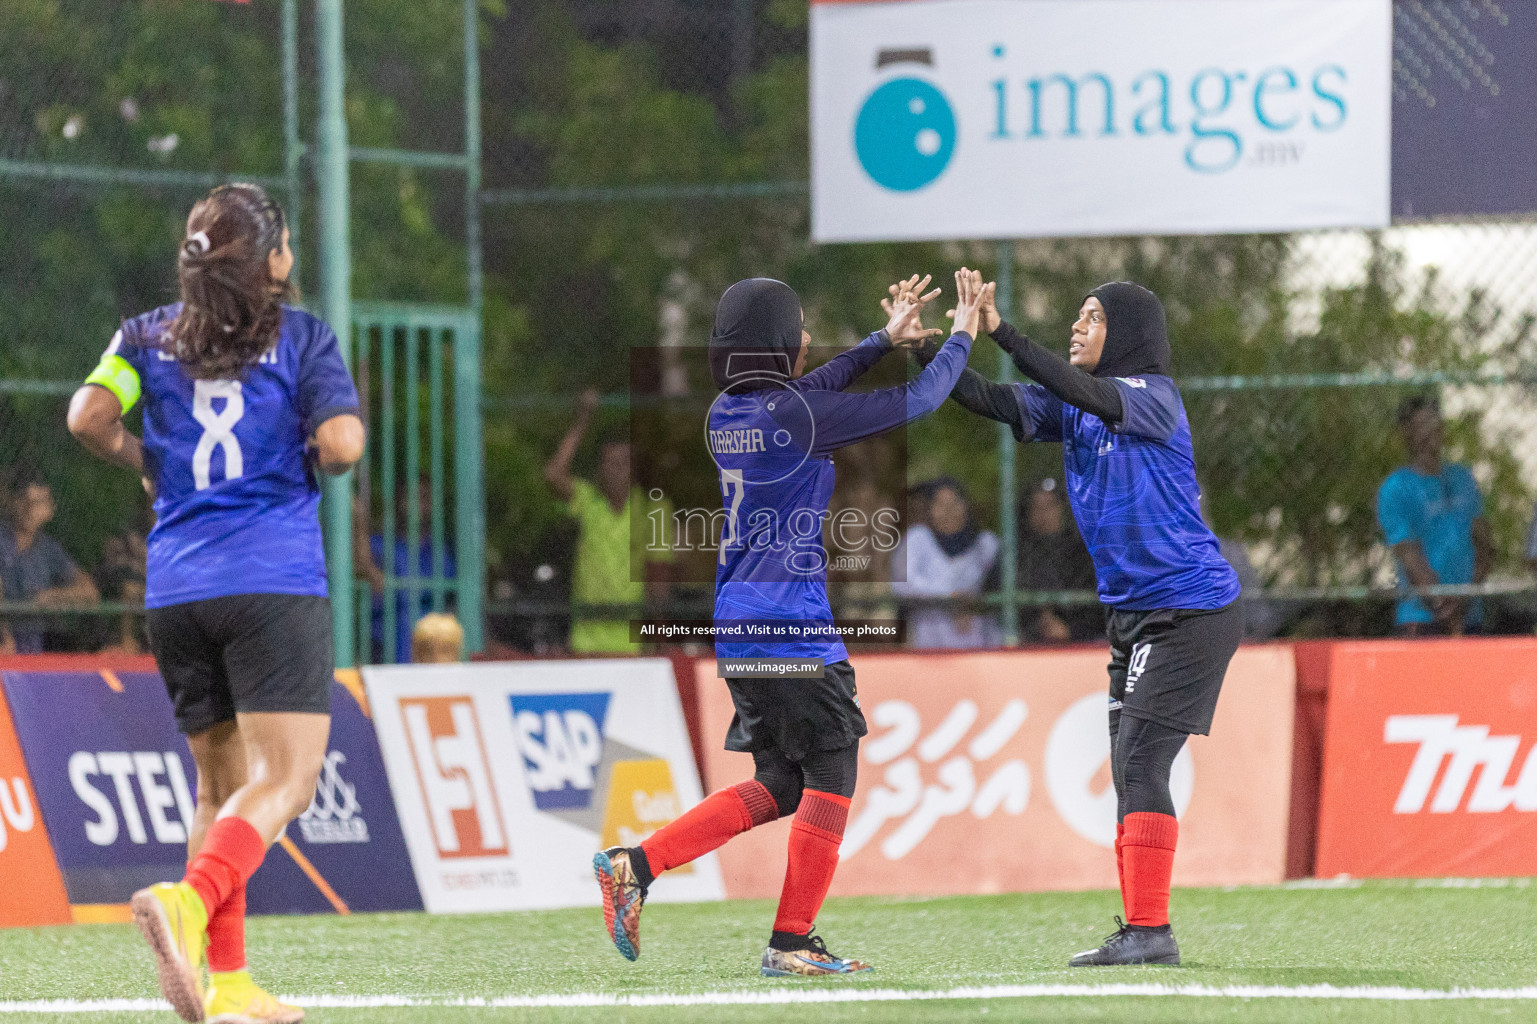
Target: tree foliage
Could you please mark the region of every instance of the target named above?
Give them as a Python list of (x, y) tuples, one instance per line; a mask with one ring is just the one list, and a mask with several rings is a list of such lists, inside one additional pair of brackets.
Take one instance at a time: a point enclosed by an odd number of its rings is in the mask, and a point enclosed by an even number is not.
[[(972, 243), (812, 246), (805, 196), (780, 191), (757, 199), (488, 205), (485, 209), (487, 484), (493, 552), (511, 564), (537, 561), (562, 515), (538, 472), (566, 425), (563, 399), (590, 385), (617, 395), (631, 382), (630, 352), (704, 343), (716, 295), (743, 276), (778, 276), (797, 288), (819, 345), (846, 345), (883, 323), (878, 303), (886, 284), (917, 270), (943, 276), (963, 261), (996, 273), (996, 248)], [(797, 1), (533, 0), (481, 4), (486, 188), (533, 190), (803, 180), (808, 176), (806, 4)], [(1017, 246), (1017, 321), (1049, 344), (1061, 344), (1084, 292), (1105, 279), (1136, 278), (1166, 299), (1179, 377), (1423, 370), (1465, 374), (1525, 365), (1531, 324), (1500, 313), (1480, 294), (1450, 295), (1435, 278), (1411, 279), (1399, 255), (1376, 243), (1354, 284), (1308, 295), (1292, 238), (1250, 236), (1029, 242)], [(277, 4), (230, 5), (169, 0), (12, 0), (0, 6), (0, 158), (278, 174), (282, 169), (281, 88)], [(1258, 545), (1275, 580), (1307, 584), (1367, 580), (1382, 568), (1372, 505), (1376, 484), (1402, 458), (1391, 422), (1404, 386), (1187, 392), (1213, 521)], [(0, 371), (7, 378), (80, 378), (121, 318), (172, 298), (174, 249), (195, 190), (79, 186), (1, 179), (0, 210), (9, 243), (0, 254), (0, 292), (7, 302)], [(347, 5), (349, 126), (353, 144), (455, 151), (462, 146), (460, 6), (448, 0), (357, 0)], [(464, 300), (463, 185), (456, 174), (353, 164), (354, 293), (360, 298), (458, 303)], [(7, 399), (8, 461), (30, 457), (56, 469), (70, 546), (82, 557), (135, 500), (132, 481), (68, 468), (61, 428), (20, 399)], [(1446, 389), (1453, 453), (1473, 464), (1487, 489), (1501, 549), (1512, 554), (1529, 506), (1500, 402), (1521, 397), (1492, 389)], [(997, 519), (997, 430), (950, 406), (909, 431), (909, 476), (953, 473), (972, 486), (983, 522)], [(1022, 479), (1061, 472), (1058, 452), (1047, 445), (1019, 452)], [(304, 123), (312, 126), (312, 31), (304, 24)], [(977, 344), (972, 366), (994, 375), (999, 355), (987, 341)], [(623, 428), (623, 411), (610, 407), (599, 432)]]

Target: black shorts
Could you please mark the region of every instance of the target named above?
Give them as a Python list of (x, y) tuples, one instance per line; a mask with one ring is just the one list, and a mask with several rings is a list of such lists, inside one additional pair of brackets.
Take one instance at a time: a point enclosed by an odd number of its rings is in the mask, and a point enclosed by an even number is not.
[(799, 762), (810, 752), (844, 749), (868, 732), (858, 701), (854, 670), (847, 660), (826, 665), (823, 678), (730, 678), (726, 680), (736, 710), (725, 743), (726, 750), (747, 752), (777, 750), (790, 761)]
[(148, 640), (172, 701), (180, 732), (193, 736), (245, 712), (330, 712), (330, 688), (334, 667), (334, 649), (330, 603), (326, 597), (277, 594), (253, 594), (222, 597), (150, 609), (147, 614)]
[(1188, 733), (1206, 735), (1210, 729), (1226, 670), (1243, 636), (1244, 616), (1241, 599), (1219, 610), (1111, 611), (1106, 628), (1113, 656), (1109, 666), (1111, 709)]

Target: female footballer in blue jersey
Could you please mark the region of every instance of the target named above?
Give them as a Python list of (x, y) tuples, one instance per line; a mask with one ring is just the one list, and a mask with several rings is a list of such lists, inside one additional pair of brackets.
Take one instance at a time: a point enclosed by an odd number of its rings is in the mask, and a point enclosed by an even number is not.
[[(939, 331), (924, 331), (918, 320), (924, 304), (937, 296), (915, 277), (903, 285), (903, 297), (888, 305), (889, 325), (811, 373), (803, 374), (809, 341), (799, 299), (788, 285), (761, 277), (736, 283), (720, 299), (710, 340), (710, 366), (721, 393), (709, 413), (708, 438), (721, 480), (725, 518), (717, 563), (715, 626), (742, 630), (743, 639), (717, 639), (716, 654), (725, 663), (739, 661), (740, 673), (726, 678), (736, 712), (725, 748), (753, 754), (755, 778), (716, 792), (633, 848), (610, 848), (594, 858), (609, 934), (621, 954), (634, 961), (639, 953), (638, 918), (648, 887), (658, 874), (688, 863), (747, 830), (793, 813), (786, 873), (776, 919), (760, 965), (764, 976), (852, 974), (870, 969), (860, 961), (834, 956), (811, 930), (833, 877), (856, 777), (859, 738), (867, 733), (846, 649), (836, 633), (826, 591), (827, 558), (821, 535), (834, 485), (832, 452), (926, 415), (941, 405), (965, 365), (981, 308), (993, 286), (962, 270), (953, 333), (921, 375), (904, 387), (850, 394), (844, 390), (895, 346), (911, 347)], [(820, 672), (816, 678), (776, 678), (760, 659), (810, 659)], [(818, 634), (805, 639), (752, 638), (751, 628), (779, 628), (780, 623)]]
[(1070, 965), (1179, 964), (1179, 951), (1168, 918), (1169, 888), (1178, 830), (1169, 784), (1172, 763), (1190, 734), (1208, 734), (1225, 672), (1244, 632), (1239, 581), (1200, 514), (1191, 432), (1179, 392), (1169, 376), (1171, 354), (1163, 305), (1153, 292), (1131, 282), (1114, 282), (1095, 289), (1085, 298), (1072, 331), (1067, 360), (1027, 339), (1002, 319), (991, 302), (982, 311), (981, 325), (1035, 383), (1001, 386), (967, 370), (951, 396), (969, 411), (1011, 425), (1018, 440), (1062, 443), (1069, 501), (1095, 564), (1100, 599), (1107, 609), (1111, 648), (1109, 721), (1112, 775), (1118, 798), (1116, 853), (1126, 919), (1104, 945), (1071, 958)]
[[(361, 458), (365, 441), (358, 396), (331, 328), (285, 301), (296, 294), (288, 279), (293, 263), (282, 209), (257, 185), (220, 186), (193, 207), (178, 260), (181, 301), (127, 320), (70, 404), (69, 430), (97, 456), (140, 473), (153, 497), (157, 521), (148, 538), (147, 603), (150, 644), (198, 769), (197, 808), (189, 830), (189, 865), (183, 881), (152, 886), (133, 895), (133, 916), (157, 957), (161, 991), (184, 1020), (297, 1022), (304, 1011), (278, 1002), (252, 982), (244, 954), (245, 885), (285, 826), (310, 804), (327, 749), (333, 642), (314, 470), (340, 475)], [(120, 417), (143, 400), (143, 441), (125, 430)], [(206, 941), (210, 983), (205, 992), (201, 970)]]

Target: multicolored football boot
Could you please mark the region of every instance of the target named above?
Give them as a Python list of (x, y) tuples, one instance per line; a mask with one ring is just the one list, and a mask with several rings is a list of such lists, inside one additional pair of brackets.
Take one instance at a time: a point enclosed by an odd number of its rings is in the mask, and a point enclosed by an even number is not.
[(204, 997), (201, 968), (206, 940), (207, 912), (199, 894), (185, 882), (157, 884), (134, 894), (129, 902), (134, 921), (155, 954), (161, 992), (176, 1013), (186, 1022), (204, 1021)]
[(593, 859), (594, 873), (600, 886), (605, 923), (611, 939), (618, 950), (627, 960), (634, 961), (639, 957), (639, 923), (640, 913), (647, 895), (647, 889), (639, 884), (628, 850), (622, 847), (613, 847), (596, 854)]
[(768, 977), (841, 975), (872, 971), (872, 966), (856, 960), (840, 958), (828, 952), (825, 942), (820, 936), (808, 934), (808, 948), (784, 951), (769, 947), (764, 950), (761, 966), (762, 975)]
[(211, 974), (211, 983), (205, 1001), (206, 1020), (211, 1024), (299, 1024), (305, 1017), (304, 1009), (282, 1003), (255, 984), (247, 970)]

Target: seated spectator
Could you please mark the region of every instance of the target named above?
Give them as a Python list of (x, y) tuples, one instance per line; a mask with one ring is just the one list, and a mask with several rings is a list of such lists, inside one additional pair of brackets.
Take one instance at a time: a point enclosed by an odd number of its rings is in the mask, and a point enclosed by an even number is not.
[[(0, 586), (7, 602), (27, 602), (50, 609), (93, 604), (100, 600), (96, 585), (75, 563), (56, 540), (41, 531), (55, 516), (55, 504), (50, 487), (38, 478), (28, 477), (22, 480), (13, 493), (8, 524), (0, 527)], [(41, 617), (29, 616), (9, 621), (9, 632), (16, 654), (42, 653), (49, 621)]]
[[(979, 531), (972, 521), (969, 499), (958, 481), (943, 477), (928, 485), (928, 524), (916, 524), (909, 530), (892, 556), (893, 567), (905, 567), (905, 580), (892, 583), (892, 591), (898, 598), (914, 602), (907, 613), (908, 641), (915, 648), (970, 648), (995, 646), (999, 640), (995, 617), (981, 609), (982, 586), (996, 562), (999, 540), (992, 531)], [(946, 604), (933, 600), (941, 598), (972, 599)]]
[(457, 663), (463, 661), (464, 633), (462, 626), (454, 616), (446, 613), (429, 613), (421, 618), (412, 629), (412, 661), (421, 664)]
[[(665, 599), (665, 565), (671, 553), (644, 550), (645, 530), (631, 531), (631, 515), (645, 517), (647, 499), (631, 479), (631, 449), (628, 441), (612, 437), (600, 443), (597, 471), (592, 481), (572, 475), (572, 463), (598, 406), (599, 394), (590, 388), (579, 397), (576, 418), (546, 466), (545, 479), (579, 526), (570, 595), (574, 606), (570, 642), (571, 650), (580, 653), (639, 653), (641, 646), (630, 642), (629, 619), (641, 617), (643, 602), (658, 604)], [(613, 611), (581, 611), (582, 606), (613, 606)], [(671, 520), (670, 508), (664, 510), (663, 521)]]
[[(1021, 510), (1017, 560), (1017, 588), (1024, 591), (1096, 591), (1097, 585), (1093, 562), (1068, 510), (1062, 490), (1056, 480), (1048, 477), (1030, 489)], [(1057, 643), (1078, 642), (1103, 637), (1105, 628), (1104, 614), (1097, 602), (1077, 605), (1022, 606), (1019, 615), (1019, 635), (1024, 642)]]
[[(92, 575), (102, 599), (141, 607), (145, 599), (147, 548), (145, 536), (130, 529), (122, 534), (111, 535), (104, 540), (102, 561)], [(148, 652), (143, 616), (134, 612), (124, 612), (119, 618), (115, 627), (107, 636), (101, 652), (137, 656)]]
[[(412, 488), (407, 480), (397, 484), (394, 505), (394, 529), (393, 558), (386, 564), (384, 531), (373, 531), (362, 503), (355, 500), (353, 538), (355, 577), (368, 582), (372, 595), (370, 615), (372, 648), (377, 659), (406, 664), (412, 660), (412, 624), (422, 616), (433, 611), (432, 583), (434, 564), (431, 526), (433, 509), (430, 479), (424, 475), (417, 480), (415, 497), (420, 534), (415, 556), (419, 589), (415, 609), (411, 606), (409, 581), (413, 559), (406, 527)], [(388, 576), (394, 578), (395, 624), (393, 642), (387, 647), (385, 643), (385, 590)], [(437, 572), (446, 580), (453, 581), (457, 576), (457, 567), (450, 540), (445, 540), (445, 549), (441, 554)], [(451, 590), (445, 598), (450, 607), (455, 603)]]
[[(1483, 583), (1492, 565), (1493, 548), (1490, 528), (1483, 514), (1483, 497), (1468, 467), (1442, 461), (1443, 425), (1436, 399), (1424, 395), (1407, 398), (1399, 409), (1397, 420), (1409, 457), (1409, 464), (1394, 471), (1379, 488), (1376, 513), (1387, 544), (1395, 556), (1401, 587)], [(1404, 635), (1459, 634), (1482, 627), (1483, 603), (1460, 598), (1407, 596), (1398, 602), (1395, 624)]]

